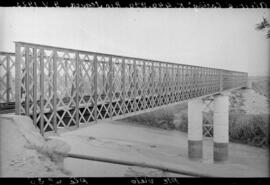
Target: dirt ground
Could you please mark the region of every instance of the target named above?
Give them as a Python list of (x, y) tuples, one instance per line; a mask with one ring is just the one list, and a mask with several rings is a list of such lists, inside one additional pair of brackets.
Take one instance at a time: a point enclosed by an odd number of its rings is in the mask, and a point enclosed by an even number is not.
[[(229, 143), (229, 161), (224, 164), (219, 164), (213, 163), (213, 143), (211, 139), (205, 139), (204, 142), (203, 161), (199, 162), (190, 161), (187, 157), (187, 134), (174, 130), (170, 131), (156, 128), (151, 128), (126, 122), (112, 121), (101, 121), (96, 124), (73, 131), (64, 133), (59, 137), (52, 136), (52, 138), (61, 139), (71, 146), (71, 153), (80, 154), (126, 160), (140, 162), (146, 162), (152, 164), (160, 164), (166, 166), (205, 174), (210, 176), (229, 177), (268, 177), (268, 150), (245, 145)], [(113, 176), (177, 176), (182, 177), (183, 175), (167, 173), (157, 170), (137, 167), (133, 167), (97, 162), (68, 158), (64, 160), (64, 168), (70, 171), (73, 176), (100, 176), (98, 177)]]
[(0, 177), (45, 177), (68, 176), (62, 168), (57, 164), (51, 160), (48, 156), (44, 155), (36, 150), (36, 148), (42, 148), (43, 146), (47, 147), (47, 151), (51, 146), (57, 144), (59, 148), (63, 143), (60, 144), (60, 145), (55, 142), (51, 142), (47, 143), (44, 138), (40, 135), (38, 130), (34, 126), (31, 119), (25, 116), (1, 115), (0, 120)]

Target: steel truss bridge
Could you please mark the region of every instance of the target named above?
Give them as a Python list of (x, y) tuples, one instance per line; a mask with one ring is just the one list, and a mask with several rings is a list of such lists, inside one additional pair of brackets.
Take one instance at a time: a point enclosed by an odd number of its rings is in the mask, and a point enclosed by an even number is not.
[(216, 94), (226, 90), (237, 88), (246, 87), (248, 74), (244, 72), (233, 71), (206, 67), (187, 65), (137, 58), (70, 49), (36, 44), (21, 42), (15, 42), (16, 48), (14, 53), (0, 52), (0, 75), (1, 79), (0, 84), (0, 108), (2, 113), (15, 111), (15, 113), (30, 116), (33, 120), (34, 124), (39, 128), (42, 134), (47, 131), (56, 131), (61, 127), (79, 126), (80, 124), (98, 120), (99, 119), (115, 119), (132, 115), (198, 97)]

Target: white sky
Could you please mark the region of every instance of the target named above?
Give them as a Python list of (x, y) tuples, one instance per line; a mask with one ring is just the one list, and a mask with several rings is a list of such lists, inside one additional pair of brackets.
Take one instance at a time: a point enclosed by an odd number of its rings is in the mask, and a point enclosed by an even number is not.
[(102, 9), (98, 8), (94, 9), (80, 8), (0, 8), (0, 51), (4, 51), (15, 52), (14, 41), (21, 41), (70, 48), (136, 57), (160, 60), (186, 64), (221, 68), (242, 71), (246, 71), (251, 75), (270, 75), (269, 71), (270, 53), (270, 39), (265, 39), (266, 32), (255, 30), (255, 25), (261, 21), (263, 16), (270, 19), (270, 9), (129, 9)]

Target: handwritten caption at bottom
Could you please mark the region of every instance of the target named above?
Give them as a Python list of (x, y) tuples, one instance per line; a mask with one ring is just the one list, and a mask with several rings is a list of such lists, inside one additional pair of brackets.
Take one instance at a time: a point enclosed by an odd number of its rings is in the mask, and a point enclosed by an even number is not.
[[(133, 184), (141, 185), (142, 184), (155, 184), (155, 180), (154, 178), (146, 177), (136, 177), (132, 179), (129, 181)], [(180, 184), (178, 180), (176, 179), (178, 178), (175, 178), (171, 177), (173, 178), (167, 177), (169, 178), (163, 178), (161, 179), (161, 183), (165, 185), (168, 184)], [(160, 184), (160, 181), (159, 182)]]

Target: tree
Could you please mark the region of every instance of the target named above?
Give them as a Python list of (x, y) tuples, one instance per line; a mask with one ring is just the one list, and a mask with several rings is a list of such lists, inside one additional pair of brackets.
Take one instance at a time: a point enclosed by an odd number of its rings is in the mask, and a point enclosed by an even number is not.
[(263, 30), (268, 30), (267, 33), (266, 37), (269, 39), (270, 37), (270, 25), (268, 20), (265, 20), (267, 19), (263, 17), (263, 21), (260, 23), (256, 25), (256, 29), (260, 31)]

